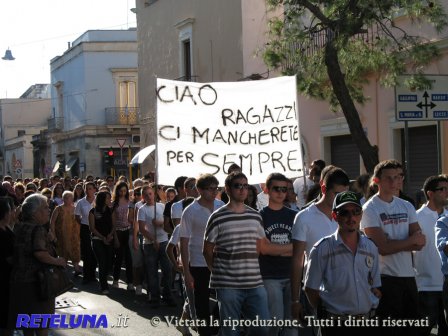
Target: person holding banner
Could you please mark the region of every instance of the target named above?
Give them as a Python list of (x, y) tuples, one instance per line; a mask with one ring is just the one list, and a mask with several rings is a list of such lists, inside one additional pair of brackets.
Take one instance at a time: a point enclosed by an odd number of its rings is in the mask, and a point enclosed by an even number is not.
[(166, 248), (168, 241), (168, 235), (163, 228), (164, 221), (163, 216), (164, 204), (155, 202), (155, 191), (154, 184), (146, 185), (142, 188), (142, 196), (146, 203), (138, 210), (137, 217), (140, 231), (144, 238), (144, 258), (151, 297), (150, 303), (153, 308), (159, 307), (160, 303), (160, 288), (158, 274), (159, 263), (162, 271), (163, 291), (162, 298), (165, 303), (170, 306), (175, 306), (170, 289), (172, 275), (170, 262), (166, 254)]

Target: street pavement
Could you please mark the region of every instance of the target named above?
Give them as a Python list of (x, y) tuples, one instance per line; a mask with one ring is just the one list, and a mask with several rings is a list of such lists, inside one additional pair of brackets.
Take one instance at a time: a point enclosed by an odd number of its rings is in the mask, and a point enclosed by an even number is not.
[[(67, 321), (69, 316), (88, 315), (106, 315), (108, 326), (98, 328), (50, 329), (49, 336), (81, 335), (131, 335), (138, 334), (164, 336), (177, 336), (181, 335), (174, 325), (179, 318), (182, 310), (183, 301), (177, 292), (173, 292), (173, 297), (177, 303), (177, 307), (169, 307), (163, 304), (158, 308), (152, 308), (149, 304), (145, 289), (144, 295), (136, 296), (134, 291), (128, 291), (126, 283), (119, 281), (119, 288), (110, 287), (108, 296), (101, 294), (98, 282), (83, 285), (81, 276), (73, 279), (75, 286), (72, 290), (56, 298), (56, 307), (55, 314), (67, 315)], [(437, 329), (433, 328), (431, 335), (437, 335)], [(22, 332), (15, 332), (14, 336), (21, 336)], [(197, 333), (190, 329), (192, 335), (197, 336)], [(113, 283), (110, 277), (109, 284)], [(70, 267), (69, 272), (73, 271)]]
[[(95, 314), (98, 316), (104, 313), (107, 318), (108, 328), (89, 329), (85, 328), (67, 329), (50, 329), (49, 336), (78, 335), (151, 335), (163, 335), (172, 336), (181, 334), (174, 326), (167, 322), (175, 319), (179, 317), (182, 309), (182, 298), (176, 293), (172, 293), (177, 303), (177, 307), (168, 307), (162, 303), (160, 307), (155, 309), (151, 307), (148, 301), (147, 295), (136, 296), (134, 291), (127, 291), (125, 282), (119, 281), (120, 288), (114, 288), (110, 287), (108, 296), (101, 294), (98, 283), (82, 284), (82, 277), (78, 277), (74, 279), (75, 286), (71, 291), (67, 292), (56, 299), (56, 314), (76, 315), (85, 314), (91, 315)], [(19, 331), (14, 335), (22, 335)], [(198, 335), (193, 331), (191, 331), (193, 335)], [(109, 284), (113, 283), (110, 278)]]

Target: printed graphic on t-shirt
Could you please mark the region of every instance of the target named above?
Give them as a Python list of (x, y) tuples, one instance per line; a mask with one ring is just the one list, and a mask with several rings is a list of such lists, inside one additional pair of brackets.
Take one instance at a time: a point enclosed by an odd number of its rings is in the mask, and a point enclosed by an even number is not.
[(265, 228), (265, 233), (267, 238), (272, 242), (270, 243), (281, 244), (289, 244), (291, 241), (291, 225), (286, 224), (282, 223), (275, 223)]
[(408, 221), (408, 214), (406, 213), (401, 213), (391, 214), (381, 213), (380, 216), (381, 222), (382, 220), (383, 225), (394, 224), (407, 223)]

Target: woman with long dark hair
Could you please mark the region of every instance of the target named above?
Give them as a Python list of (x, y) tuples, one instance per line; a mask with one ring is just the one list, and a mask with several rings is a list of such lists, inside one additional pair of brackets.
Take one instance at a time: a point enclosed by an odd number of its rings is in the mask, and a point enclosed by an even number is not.
[(76, 184), (73, 191), (74, 197), (73, 201), (76, 207), (77, 202), (84, 197), (85, 197), (85, 193), (84, 191), (83, 184), (82, 182)]
[(95, 206), (89, 211), (89, 227), (92, 234), (92, 246), (98, 263), (100, 288), (103, 294), (109, 294), (108, 288), (107, 277), (112, 264), (113, 248), (115, 229), (113, 223), (112, 213), (109, 206), (110, 204), (111, 196), (109, 192), (105, 191), (101, 191), (96, 195), (95, 202)]
[(62, 195), (64, 191), (64, 187), (62, 183), (61, 182), (57, 182), (59, 183), (56, 183), (53, 189), (51, 199), (55, 204), (55, 206), (63, 205), (62, 204), (63, 202)]
[(126, 182), (122, 181), (117, 183), (115, 186), (112, 199), (113, 199), (112, 214), (114, 219), (116, 235), (118, 240), (118, 246), (114, 251), (115, 255), (113, 277), (114, 278), (113, 287), (118, 288), (123, 257), (126, 258), (125, 259), (127, 290), (134, 290), (133, 281), (133, 275), (131, 254), (129, 248), (129, 238), (131, 225), (128, 221), (128, 209), (130, 201), (129, 198), (129, 189)]

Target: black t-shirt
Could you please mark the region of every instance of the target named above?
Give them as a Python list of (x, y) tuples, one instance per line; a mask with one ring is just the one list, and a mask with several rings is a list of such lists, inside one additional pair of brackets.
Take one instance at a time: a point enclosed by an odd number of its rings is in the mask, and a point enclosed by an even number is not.
[(107, 206), (104, 212), (102, 212), (94, 208), (89, 211), (94, 215), (95, 221), (95, 227), (96, 229), (101, 235), (106, 237), (112, 230), (112, 212), (110, 208), (108, 207)]
[[(268, 207), (264, 207), (260, 212), (263, 219), (263, 223), (266, 236), (269, 241), (276, 244), (287, 244), (291, 243), (291, 234), (295, 216), (298, 213), (294, 210), (284, 207), (280, 210), (273, 210)], [(265, 255), (260, 255), (259, 257), (260, 269), (262, 277), (270, 279), (280, 279), (289, 278), (290, 276), (292, 257), (273, 256)]]

